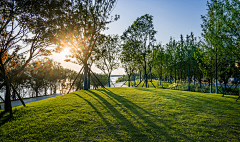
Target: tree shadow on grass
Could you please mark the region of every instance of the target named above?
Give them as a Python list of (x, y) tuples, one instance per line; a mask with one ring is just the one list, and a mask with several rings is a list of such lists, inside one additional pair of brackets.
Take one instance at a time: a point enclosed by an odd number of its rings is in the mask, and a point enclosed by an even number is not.
[[(212, 94), (205, 94), (200, 96), (198, 94), (194, 94), (199, 92), (196, 92), (180, 91), (176, 90), (169, 90), (168, 94), (169, 93), (171, 93), (174, 95), (165, 95), (163, 96), (169, 99), (179, 102), (180, 104), (184, 104), (183, 103), (196, 108), (197, 107), (205, 107), (205, 105), (211, 106), (211, 108), (217, 108), (223, 110), (228, 109), (230, 110), (237, 109), (227, 104), (235, 103), (235, 102), (234, 98), (229, 97), (227, 97), (231, 99), (230, 100), (226, 100), (220, 99), (216, 97), (217, 98), (208, 98), (210, 97), (208, 96)], [(143, 91), (147, 91), (145, 92), (149, 91), (147, 90), (136, 88), (137, 89)], [(220, 95), (219, 97), (221, 98)], [(175, 93), (177, 94), (174, 94)]]
[[(139, 130), (129, 121), (119, 112), (106, 100), (97, 94), (98, 97), (102, 99), (99, 99), (106, 105), (106, 109), (110, 110), (111, 112), (117, 120), (120, 125), (125, 126), (133, 131), (135, 131), (135, 133), (139, 133)], [(74, 93), (72, 93), (76, 95), (88, 103), (95, 111), (98, 115), (104, 122), (108, 127), (108, 130), (106, 131), (114, 131), (115, 127), (105, 118), (104, 117), (101, 112), (99, 112), (97, 108), (89, 101), (78, 94)], [(121, 136), (115, 131), (116, 132), (110, 132), (114, 134), (116, 139), (118, 140), (116, 141), (124, 141), (125, 139)], [(139, 136), (138, 138), (130, 140), (131, 141), (140, 141)], [(91, 96), (91, 95), (85, 92), (86, 94)]]
[[(74, 94), (82, 99), (88, 103), (94, 110), (98, 115), (104, 122), (108, 127), (110, 129), (112, 129), (114, 127), (107, 119), (103, 117), (102, 113), (100, 113), (96, 107), (93, 105), (95, 104), (93, 104), (89, 101), (78, 94), (74, 93), (71, 94)], [(118, 141), (122, 140), (121, 139), (121, 135), (120, 137), (116, 132), (115, 135)]]
[[(0, 112), (0, 127), (6, 123), (9, 122), (14, 119), (14, 118), (10, 116), (9, 112), (5, 112), (4, 111)], [(14, 115), (14, 110), (13, 113)]]
[[(149, 139), (147, 135), (142, 135), (143, 131), (145, 131), (149, 134), (155, 139), (152, 140), (157, 141), (161, 141), (159, 140), (164, 139), (168, 141), (177, 141), (177, 139), (173, 137), (167, 132), (166, 128), (171, 129), (171, 127), (167, 125), (161, 120), (155, 117), (158, 117), (154, 115), (153, 115), (147, 111), (121, 96), (118, 95), (107, 89), (100, 89), (102, 90), (97, 90), (107, 96), (108, 98), (112, 98), (123, 105), (129, 111), (135, 115), (140, 119), (135, 121), (144, 127), (140, 130), (134, 125), (117, 110), (104, 98), (98, 94), (90, 90), (88, 90), (88, 91), (100, 100), (111, 110), (115, 117), (119, 120), (121, 125), (128, 127), (129, 133), (130, 133), (132, 138), (131, 140), (134, 141), (149, 141)], [(155, 123), (152, 121), (156, 121), (161, 122), (164, 127), (159, 126)], [(144, 121), (143, 122), (149, 124), (145, 127), (143, 126), (140, 121)], [(182, 137), (186, 137), (184, 136), (182, 135)], [(128, 115), (130, 115), (129, 112)], [(151, 118), (148, 117), (150, 116)], [(155, 120), (150, 120), (153, 119)], [(158, 135), (160, 134), (161, 136)]]

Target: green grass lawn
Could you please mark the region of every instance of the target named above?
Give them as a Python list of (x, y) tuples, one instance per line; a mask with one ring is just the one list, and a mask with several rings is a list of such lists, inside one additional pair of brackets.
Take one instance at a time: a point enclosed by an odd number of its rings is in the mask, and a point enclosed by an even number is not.
[(229, 96), (221, 97), (221, 95), (214, 94), (191, 92), (165, 89), (122, 87), (117, 88), (113, 88), (83, 91), (79, 91), (64, 95), (27, 104), (27, 107), (18, 106), (14, 108), (13, 114), (14, 118), (9, 120), (8, 115), (4, 115), (0, 120), (0, 141), (131, 141), (141, 141), (145, 142), (158, 141), (240, 141), (240, 102), (235, 102), (236, 96)]

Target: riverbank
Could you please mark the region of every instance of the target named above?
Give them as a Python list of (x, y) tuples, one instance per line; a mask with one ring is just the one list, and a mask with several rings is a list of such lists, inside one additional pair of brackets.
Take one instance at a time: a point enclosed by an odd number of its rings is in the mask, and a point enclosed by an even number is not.
[[(25, 104), (41, 100), (50, 98), (62, 95), (64, 94), (55, 94), (53, 95), (41, 96), (37, 97), (27, 98), (23, 98), (23, 100)], [(22, 105), (21, 101), (19, 100), (13, 100), (12, 102), (11, 100), (12, 107), (20, 105)], [(4, 109), (4, 102), (0, 102), (0, 105), (1, 109)]]
[[(52, 95), (42, 96), (30, 98), (23, 98), (25, 104), (32, 102), (41, 100), (50, 98), (62, 95), (64, 94), (56, 94)], [(112, 87), (126, 87), (128, 86), (123, 84), (126, 82), (117, 82), (119, 83), (115, 83)], [(21, 101), (19, 100), (14, 100), (10, 102), (12, 103), (12, 107), (20, 105), (22, 105)], [(3, 109), (4, 109), (4, 103), (2, 102), (0, 102), (0, 108)]]

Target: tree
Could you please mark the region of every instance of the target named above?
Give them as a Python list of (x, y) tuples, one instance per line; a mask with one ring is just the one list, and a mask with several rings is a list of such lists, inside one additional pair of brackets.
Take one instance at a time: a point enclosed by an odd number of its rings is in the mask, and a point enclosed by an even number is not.
[[(22, 74), (25, 67), (27, 67), (31, 60), (38, 56), (50, 54), (50, 51), (45, 48), (52, 44), (52, 40), (59, 24), (59, 15), (63, 14), (63, 10), (68, 7), (67, 1), (62, 2), (57, 0), (49, 1), (35, 1), (31, 0), (21, 1), (11, 1), (5, 0), (0, 2), (1, 12), (1, 22), (0, 20), (1, 33), (0, 37), (1, 39), (0, 48), (1, 46), (0, 55), (1, 59), (0, 62), (0, 75), (3, 80), (6, 87), (4, 113), (9, 111), (12, 117), (12, 110), (10, 96), (10, 88), (14, 88), (12, 84), (16, 79), (16, 76)], [(17, 65), (18, 60), (21, 56), (26, 57), (22, 62), (21, 66)], [(50, 8), (52, 12), (47, 12)]]
[(125, 44), (127, 43), (135, 46), (128, 46), (132, 48), (133, 49), (127, 49), (133, 51), (132, 54), (135, 54), (133, 59), (140, 64), (143, 64), (143, 67), (145, 75), (145, 86), (147, 89), (147, 58), (150, 54), (152, 51), (154, 47), (154, 45), (153, 45), (156, 40), (155, 38), (155, 34), (158, 33), (154, 30), (153, 21), (153, 16), (146, 14), (142, 16), (137, 18), (132, 25), (128, 27), (128, 28), (123, 34), (121, 37), (123, 41)]
[(153, 67), (156, 72), (157, 72), (159, 78), (160, 84), (158, 85), (162, 85), (163, 76), (162, 78), (163, 71), (163, 67), (164, 53), (164, 49), (160, 43), (157, 45), (157, 46), (156, 50), (153, 52), (156, 52), (156, 55), (154, 59), (153, 64), (154, 66)]
[[(239, 35), (240, 27), (239, 29), (240, 20), (239, 16), (240, 12), (240, 2), (237, 0), (231, 0), (233, 1), (225, 0), (212, 0), (207, 4), (208, 8), (208, 13), (204, 16), (202, 16), (203, 24), (201, 25), (203, 30), (203, 35), (208, 43), (212, 46), (209, 47), (215, 49), (210, 51), (215, 55), (215, 77), (216, 83), (217, 85), (218, 64), (218, 60), (221, 60), (223, 54), (227, 52), (229, 56), (234, 56), (239, 60), (240, 60), (238, 44), (240, 37), (239, 39)], [(216, 84), (216, 94), (218, 89)]]
[[(47, 63), (49, 62), (42, 60), (38, 60), (34, 62), (33, 62), (30, 67), (32, 68), (30, 69), (29, 73), (31, 77), (29, 80), (29, 84), (30, 84), (32, 89), (35, 91), (36, 95), (37, 98), (39, 95), (40, 89), (43, 89), (46, 84), (46, 80), (45, 80), (47, 76), (48, 73), (49, 75), (50, 68), (49, 70), (48, 65)], [(51, 67), (51, 63), (50, 61), (50, 65)]]
[[(97, 52), (97, 45), (100, 41), (102, 37), (101, 32), (106, 29), (107, 24), (113, 21), (113, 18), (109, 19), (109, 17), (116, 4), (116, 0), (75, 0), (72, 4), (71, 9), (68, 13), (64, 20), (65, 24), (62, 28), (65, 29), (65, 32), (61, 32), (58, 36), (59, 36), (59, 42), (60, 47), (69, 46), (70, 48), (71, 55), (67, 56), (77, 60), (76, 64), (77, 63), (84, 66), (84, 89), (87, 90), (89, 86), (90, 80), (90, 73), (88, 76), (88, 67), (94, 62), (93, 55), (96, 50)], [(114, 19), (116, 21), (119, 17), (117, 14)]]
[[(134, 71), (135, 71), (136, 67), (136, 60), (134, 60), (136, 56), (135, 57), (134, 50), (134, 48), (133, 48), (136, 44), (137, 43), (129, 42), (124, 42), (126, 43), (122, 44), (122, 48), (121, 57), (120, 56), (122, 66), (125, 70), (126, 74), (127, 72), (128, 78), (128, 87), (130, 87), (130, 78)], [(131, 51), (129, 50), (133, 50), (133, 51)]]
[(166, 57), (165, 55), (166, 63), (169, 65), (167, 65), (170, 79), (170, 83), (171, 83), (172, 77), (172, 71), (175, 71), (175, 82), (176, 80), (176, 63), (178, 59), (177, 60), (178, 55), (177, 57), (176, 52), (177, 42), (170, 37), (170, 40), (168, 44), (166, 44)]
[(97, 67), (98, 68), (104, 72), (104, 74), (108, 75), (108, 85), (110, 88), (110, 76), (113, 70), (117, 69), (119, 66), (119, 60), (120, 44), (118, 35), (114, 35), (110, 36), (107, 36), (103, 43), (102, 44), (98, 46), (98, 50), (97, 57), (98, 58), (95, 62), (95, 63)]

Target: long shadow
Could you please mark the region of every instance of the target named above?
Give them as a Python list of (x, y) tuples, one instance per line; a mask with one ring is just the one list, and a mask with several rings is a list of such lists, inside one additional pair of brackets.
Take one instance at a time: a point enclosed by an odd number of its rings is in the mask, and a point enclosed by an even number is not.
[[(114, 114), (117, 119), (118, 117), (118, 123), (119, 121), (121, 125), (124, 125), (123, 122), (125, 121), (125, 122), (128, 122), (125, 125), (130, 125), (132, 127), (134, 127), (133, 124), (131, 124), (128, 120), (127, 121), (125, 117), (124, 119), (124, 116), (117, 111), (110, 103), (105, 100), (107, 102), (104, 102), (112, 113)], [(103, 116), (98, 110), (91, 102), (86, 99), (75, 93), (72, 93), (76, 95), (85, 101), (96, 111), (99, 116), (105, 123), (106, 124), (107, 124), (109, 130), (113, 130), (114, 128), (114, 126), (105, 118)], [(125, 139), (121, 139), (123, 138), (117, 133), (113, 133), (117, 139), (118, 141), (122, 141)], [(89, 94), (85, 92), (85, 93), (89, 95)], [(124, 121), (121, 121), (123, 120), (124, 120)], [(137, 130), (136, 128), (135, 130)]]
[[(175, 101), (178, 101), (179, 103), (183, 103), (191, 105), (195, 105), (197, 104), (201, 105), (202, 103), (207, 104), (213, 106), (217, 106), (217, 107), (222, 109), (223, 110), (227, 108), (230, 109), (235, 109), (235, 108), (228, 105), (223, 105), (224, 102), (224, 104), (235, 103), (235, 101), (236, 100), (232, 99), (233, 101), (226, 100), (222, 100), (207, 98), (207, 94), (205, 94), (206, 96), (205, 100), (203, 95), (203, 97), (201, 97), (199, 96), (194, 94), (190, 94), (193, 96), (187, 95), (185, 95), (183, 90), (183, 92), (179, 92), (182, 94), (178, 95), (170, 95), (172, 96), (168, 95), (169, 96), (164, 95), (167, 99), (171, 99)], [(136, 89), (144, 91), (148, 92), (146, 91), (148, 90), (144, 90), (136, 88)], [(168, 92), (171, 93), (175, 93), (173, 92)], [(192, 93), (194, 93), (193, 91)], [(210, 93), (209, 95), (211, 95)]]
[[(105, 91), (106, 90), (99, 90), (101, 91), (107, 96), (110, 98), (114, 98), (116, 100), (121, 103), (126, 102), (126, 105), (130, 105), (129, 104), (134, 107), (153, 117), (156, 117), (156, 115), (150, 113), (144, 109), (140, 107), (134, 103), (126, 99), (125, 98), (118, 95), (117, 95), (109, 90)], [(162, 121), (160, 119), (154, 118), (157, 120)]]
[[(151, 120), (148, 117), (144, 116), (144, 114), (145, 113), (149, 115), (157, 121), (161, 121), (163, 125), (167, 126), (165, 127), (164, 128), (168, 128), (171, 129), (171, 126), (166, 125), (162, 120), (153, 117), (157, 117), (154, 115), (153, 115), (147, 111), (140, 107), (128, 100), (123, 97), (120, 96), (114, 93), (107, 89), (103, 89), (105, 90), (99, 90), (97, 91), (101, 92), (107, 96), (109, 96), (113, 98), (124, 105), (126, 108), (136, 115), (142, 120), (146, 123), (148, 124), (148, 126), (152, 129), (149, 131), (157, 132), (161, 133), (161, 135), (165, 136), (168, 142), (169, 141), (177, 141), (177, 139), (172, 137), (172, 136), (167, 133), (169, 132), (164, 131), (163, 128), (163, 127), (161, 127), (156, 124)], [(107, 106), (111, 105), (110, 103), (101, 96), (94, 92), (90, 90), (88, 91), (91, 93), (99, 99)], [(127, 121), (127, 122), (132, 125), (127, 125), (127, 127), (135, 127), (134, 125), (130, 123), (127, 119), (114, 108), (113, 109), (119, 114), (114, 116), (118, 116), (117, 117), (121, 116), (121, 117), (117, 119), (122, 119), (122, 118)], [(144, 139), (138, 137), (134, 137), (133, 140), (139, 139), (140, 141), (144, 141)], [(143, 112), (142, 114), (139, 110), (143, 111), (144, 113)], [(184, 137), (186, 136), (181, 135)], [(148, 140), (148, 138), (145, 139)], [(122, 124), (125, 125), (127, 124)]]
[[(118, 111), (114, 106), (101, 96), (94, 92), (90, 90), (87, 91), (96, 97), (105, 105), (107, 110), (109, 110), (113, 116), (122, 127), (126, 129), (125, 131), (128, 131), (129, 134), (131, 134), (131, 139), (128, 141), (144, 141), (148, 140), (148, 139), (147, 135), (141, 133), (141, 131), (135, 126), (126, 118), (125, 117), (125, 116)], [(86, 93), (87, 94), (90, 96), (91, 96), (90, 94)], [(123, 138), (122, 142), (124, 140)]]
[[(11, 121), (14, 120), (14, 117), (11, 117), (9, 113), (10, 112), (6, 112), (2, 111), (1, 113), (0, 111), (0, 127), (6, 123)], [(13, 113), (14, 115), (14, 110)]]
[[(90, 94), (87, 94), (93, 98), (107, 110), (110, 110), (100, 101), (98, 101), (100, 100)], [(122, 109), (124, 109), (117, 101), (112, 98), (108, 96), (107, 96), (110, 100), (114, 102), (116, 105)], [(136, 118), (132, 115), (129, 113), (129, 111), (124, 112), (126, 113), (131, 117), (136, 120)], [(145, 126), (143, 125), (141, 124), (141, 126)]]

